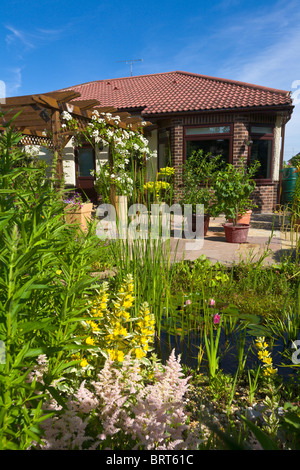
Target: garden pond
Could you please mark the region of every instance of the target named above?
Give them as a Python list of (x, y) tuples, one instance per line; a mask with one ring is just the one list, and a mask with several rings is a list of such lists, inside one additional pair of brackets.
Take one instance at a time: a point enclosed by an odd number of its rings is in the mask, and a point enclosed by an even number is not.
[(276, 331), (262, 316), (248, 313), (243, 313), (234, 305), (211, 299), (206, 301), (204, 307), (202, 293), (195, 293), (185, 297), (184, 303), (181, 295), (173, 297), (173, 303), (163, 317), (161, 321), (161, 328), (155, 342), (156, 352), (164, 364), (173, 348), (177, 356), (180, 354), (182, 364), (193, 369), (203, 372), (207, 371), (209, 364), (209, 358), (206, 352), (206, 344), (210, 348), (215, 348), (216, 352), (217, 368), (221, 370), (226, 374), (234, 375), (238, 371), (244, 371), (257, 368), (260, 363), (255, 342), (256, 337), (265, 337), (272, 353), (273, 364), (277, 369), (279, 374), (284, 380), (295, 373), (291, 357), (296, 350), (296, 344), (300, 344), (300, 332), (295, 323), (292, 332), (288, 329), (286, 324), (282, 325), (282, 329)]

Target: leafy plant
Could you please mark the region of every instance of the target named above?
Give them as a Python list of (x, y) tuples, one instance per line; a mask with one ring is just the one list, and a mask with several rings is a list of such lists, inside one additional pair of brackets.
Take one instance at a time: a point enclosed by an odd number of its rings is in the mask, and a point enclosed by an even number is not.
[(233, 219), (233, 224), (236, 225), (239, 214), (241, 215), (255, 206), (251, 198), (251, 196), (256, 186), (254, 179), (255, 175), (260, 163), (256, 162), (247, 168), (244, 161), (242, 159), (238, 167), (228, 163), (222, 170), (218, 171), (214, 185), (216, 200), (215, 204), (218, 212), (225, 214), (226, 219)]
[[(0, 140), (0, 341), (5, 347), (5, 362), (0, 364), (0, 449), (27, 449), (33, 440), (39, 442), (40, 436), (39, 425), (48, 413), (42, 412), (42, 403), (46, 396), (56, 391), (51, 386), (53, 379), (58, 380), (73, 363), (71, 359), (71, 353), (85, 347), (80, 340), (74, 341), (74, 337), (81, 315), (87, 308), (87, 298), (97, 285), (97, 280), (90, 277), (91, 264), (97, 256), (98, 237), (92, 235), (91, 230), (86, 234), (77, 232), (64, 222), (64, 207), (62, 192), (52, 189), (52, 181), (46, 178), (44, 168), (35, 168), (33, 163), (25, 167), (21, 164), (25, 155), (20, 146), (22, 136), (14, 132), (8, 125)], [(47, 354), (49, 361), (49, 369), (44, 378), (44, 386), (37, 385), (35, 381), (28, 383), (29, 374), (36, 364), (36, 358), (42, 354)]]
[(209, 154), (203, 155), (203, 150), (199, 150), (198, 152), (193, 152), (182, 167), (182, 191), (181, 204), (192, 204), (194, 214), (195, 213), (197, 204), (203, 204), (205, 213), (215, 217), (219, 215), (217, 209), (214, 193), (214, 188), (215, 178), (221, 165), (220, 156), (213, 157)]

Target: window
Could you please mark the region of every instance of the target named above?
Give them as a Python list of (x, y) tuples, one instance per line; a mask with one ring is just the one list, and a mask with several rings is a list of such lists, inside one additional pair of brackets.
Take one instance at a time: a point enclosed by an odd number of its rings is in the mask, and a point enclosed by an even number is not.
[(170, 134), (169, 130), (162, 130), (164, 131), (159, 131), (158, 138), (158, 170), (159, 170), (166, 167), (171, 165), (170, 141), (169, 139), (170, 135)]
[(208, 134), (212, 134), (229, 133), (230, 131), (230, 126), (222, 126), (220, 127), (205, 127), (187, 128), (186, 131), (186, 135), (197, 135)]
[(249, 156), (250, 164), (257, 160), (260, 162), (260, 167), (257, 172), (256, 178), (259, 179), (267, 180), (271, 179), (272, 171), (273, 142), (273, 126), (261, 126), (257, 125), (255, 126), (251, 126), (251, 130), (250, 132), (252, 144), (250, 145)]
[(225, 126), (209, 126), (189, 127), (185, 128), (185, 157), (187, 161), (191, 153), (201, 150), (203, 151), (203, 156), (210, 152), (212, 156), (221, 155), (223, 161), (227, 163), (231, 161), (232, 132), (230, 124)]
[(95, 170), (94, 159), (94, 152), (93, 148), (84, 148), (84, 147), (78, 149), (78, 176), (81, 177), (90, 177), (91, 175), (91, 170)]

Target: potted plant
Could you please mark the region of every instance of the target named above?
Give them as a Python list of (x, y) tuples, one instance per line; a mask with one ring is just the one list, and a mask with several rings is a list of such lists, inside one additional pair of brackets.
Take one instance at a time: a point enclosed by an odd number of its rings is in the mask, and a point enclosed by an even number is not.
[(225, 215), (227, 222), (223, 225), (224, 227), (226, 241), (234, 243), (243, 243), (247, 241), (249, 227), (249, 223), (240, 223), (239, 217), (254, 207), (256, 207), (251, 198), (252, 193), (256, 186), (254, 179), (255, 175), (260, 164), (258, 161), (247, 167), (243, 159), (239, 167), (228, 163), (224, 168), (217, 173), (214, 186), (217, 207), (219, 212)]
[(82, 230), (86, 231), (88, 227), (88, 222), (91, 220), (91, 216), (93, 208), (93, 204), (88, 200), (84, 202), (81, 195), (75, 191), (68, 197), (63, 200), (65, 204), (65, 212), (66, 222), (69, 224), (79, 224)]
[(180, 201), (181, 204), (191, 204), (193, 209), (192, 220), (192, 230), (195, 231), (196, 227), (196, 205), (201, 203), (204, 207), (204, 234), (206, 236), (209, 226), (210, 217), (215, 217), (219, 215), (214, 193), (214, 183), (215, 177), (220, 166), (220, 156), (213, 157), (210, 153), (203, 155), (203, 149), (195, 153), (194, 151), (182, 168), (182, 195)]

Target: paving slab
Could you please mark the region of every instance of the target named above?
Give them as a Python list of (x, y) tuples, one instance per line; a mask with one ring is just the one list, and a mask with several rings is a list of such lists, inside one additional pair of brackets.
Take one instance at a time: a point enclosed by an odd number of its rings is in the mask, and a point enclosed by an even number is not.
[[(283, 255), (291, 254), (297, 245), (296, 240), (296, 234), (291, 233), (289, 228), (283, 229), (279, 222), (274, 223), (274, 214), (257, 214), (253, 223), (251, 221), (248, 235), (247, 242), (242, 244), (226, 242), (223, 224), (226, 218), (222, 217), (211, 220), (208, 232), (203, 241), (199, 240), (171, 239), (171, 243), (172, 259), (177, 261), (185, 259), (193, 261), (203, 255), (213, 263), (219, 262), (225, 265), (237, 264), (241, 261), (250, 261), (255, 262), (260, 260), (264, 266), (268, 266), (274, 263), (278, 263)], [(300, 242), (300, 234), (298, 238)]]

